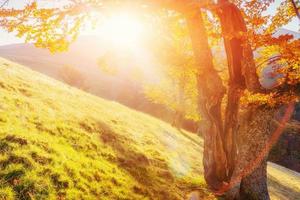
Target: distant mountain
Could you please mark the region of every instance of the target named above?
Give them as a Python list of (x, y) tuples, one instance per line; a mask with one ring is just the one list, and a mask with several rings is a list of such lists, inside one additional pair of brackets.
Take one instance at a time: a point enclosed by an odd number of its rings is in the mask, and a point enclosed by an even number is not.
[(0, 46), (0, 56), (29, 67), (34, 70), (40, 72), (58, 80), (63, 80), (61, 71), (63, 67), (68, 66), (75, 68), (83, 74), (85, 78), (85, 84), (87, 84), (88, 91), (94, 94), (113, 100), (119, 101), (118, 95), (121, 93), (121, 89), (125, 86), (131, 87), (132, 82), (124, 74), (120, 74), (113, 76), (102, 71), (97, 63), (100, 57), (104, 55), (106, 50), (104, 46), (104, 42), (93, 36), (85, 36), (80, 38), (72, 44), (67, 52), (51, 54), (47, 49), (36, 48), (33, 44), (17, 44)]
[[(52, 54), (46, 49), (37, 48), (32, 44), (17, 44), (1, 46), (0, 49), (0, 55), (9, 59), (17, 61), (21, 63), (26, 63), (30, 64), (29, 66), (38, 71), (41, 71), (49, 75), (56, 75), (55, 71), (63, 65), (71, 65), (80, 68), (86, 67), (95, 69), (96, 62), (96, 58), (104, 53), (101, 50), (100, 44), (97, 43), (97, 40), (95, 40), (91, 37), (82, 37), (72, 44), (68, 52)], [(40, 65), (40, 63), (46, 64), (46, 66)], [(90, 50), (93, 49), (93, 51)]]

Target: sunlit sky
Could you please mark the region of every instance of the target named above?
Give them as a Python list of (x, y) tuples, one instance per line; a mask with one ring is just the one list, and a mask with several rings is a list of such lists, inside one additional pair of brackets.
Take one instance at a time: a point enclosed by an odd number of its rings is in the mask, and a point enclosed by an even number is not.
[[(7, 33), (5, 30), (1, 29), (0, 30), (0, 45), (3, 45), (17, 43), (21, 43), (25, 42), (21, 39), (14, 36), (14, 33)], [(300, 27), (299, 20), (296, 18), (294, 18), (290, 23), (283, 27), (284, 28), (297, 32), (299, 32)], [(7, 6), (16, 8), (21, 7), (28, 3), (32, 1), (33, 0), (10, 0)], [(271, 14), (275, 12), (275, 9), (279, 6), (282, 1), (283, 0), (275, 0), (275, 2), (269, 9), (266, 13), (269, 14)], [(38, 0), (41, 1), (39, 2), (48, 6), (55, 6), (55, 4), (61, 3), (61, 0), (54, 0), (50, 1), (44, 0)], [(95, 34), (95, 32), (87, 31), (82, 33), (85, 35), (91, 35)], [(5, 0), (0, 0), (0, 2), (3, 1)], [(113, 27), (109, 27), (107, 28), (111, 28)]]

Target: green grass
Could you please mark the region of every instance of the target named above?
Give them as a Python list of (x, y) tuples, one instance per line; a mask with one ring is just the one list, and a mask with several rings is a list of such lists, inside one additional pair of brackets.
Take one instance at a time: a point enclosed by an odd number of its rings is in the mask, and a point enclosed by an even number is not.
[[(130, 109), (117, 103), (104, 100), (71, 87), (9, 61), (1, 59), (0, 64), (0, 200), (9, 199), (98, 199), (104, 200), (141, 199), (156, 199), (167, 200), (184, 199), (187, 194), (197, 188), (202, 199), (214, 199), (206, 188), (203, 178), (202, 159), (202, 151), (203, 141), (196, 135), (186, 132), (179, 132), (168, 124), (150, 116)], [(283, 193), (274, 186), (274, 193), (276, 197)], [(297, 188), (292, 188), (297, 194)], [(278, 173), (274, 173), (275, 178)]]
[(167, 124), (145, 114), (131, 110), (126, 107), (114, 102), (110, 102), (75, 89), (11, 62), (1, 59), (0, 76), (0, 199), (10, 199), (14, 197), (18, 199), (110, 199), (182, 199), (186, 193), (194, 187), (203, 188), (203, 194), (209, 196), (202, 177), (201, 146), (201, 139), (189, 133), (182, 134)]

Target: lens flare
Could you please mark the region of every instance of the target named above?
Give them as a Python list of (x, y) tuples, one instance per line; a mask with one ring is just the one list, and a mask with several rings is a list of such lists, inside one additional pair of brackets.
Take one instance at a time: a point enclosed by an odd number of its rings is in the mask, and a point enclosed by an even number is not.
[(127, 48), (129, 47), (138, 46), (141, 42), (143, 39), (144, 31), (144, 27), (142, 22), (138, 17), (128, 14), (119, 14), (108, 17), (104, 20), (104, 21), (101, 26), (101, 29), (98, 31), (100, 36), (106, 40), (111, 44), (116, 45)]

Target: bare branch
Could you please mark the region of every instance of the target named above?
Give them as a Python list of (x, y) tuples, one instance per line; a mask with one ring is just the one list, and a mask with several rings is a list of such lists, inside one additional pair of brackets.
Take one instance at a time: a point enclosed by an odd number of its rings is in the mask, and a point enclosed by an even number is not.
[(3, 8), (9, 1), (10, 0), (5, 0), (0, 6), (0, 8)]
[(295, 1), (294, 0), (290, 0), (292, 4), (298, 18), (300, 21), (300, 17), (299, 8), (297, 6)]

